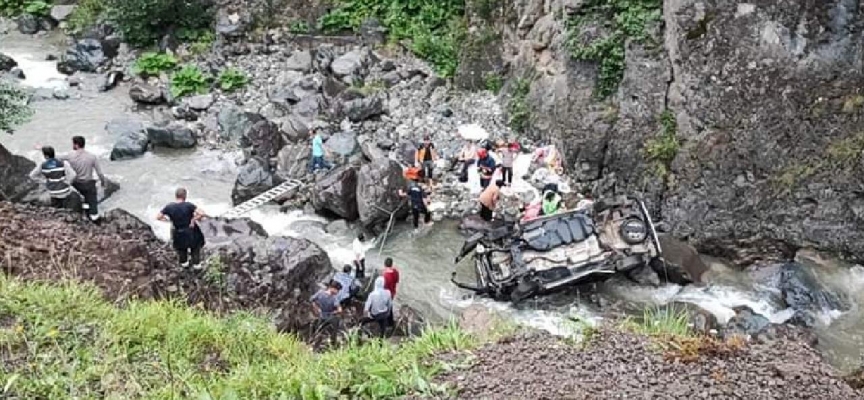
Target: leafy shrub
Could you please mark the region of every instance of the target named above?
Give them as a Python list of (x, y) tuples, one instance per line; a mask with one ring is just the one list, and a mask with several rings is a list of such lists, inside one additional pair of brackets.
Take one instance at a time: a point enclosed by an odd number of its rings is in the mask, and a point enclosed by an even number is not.
[(49, 3), (41, 0), (0, 0), (0, 15), (10, 17), (19, 15), (23, 13), (27, 13), (35, 15), (46, 15), (50, 14), (51, 6)]
[(206, 93), (209, 87), (209, 78), (205, 76), (197, 66), (191, 65), (187, 65), (183, 67), (172, 76), (170, 89), (173, 96), (176, 98), (197, 94)]
[(660, 132), (655, 138), (649, 139), (646, 143), (645, 149), (647, 157), (654, 162), (659, 175), (664, 176), (668, 173), (671, 164), (680, 149), (680, 143), (677, 134), (677, 125), (674, 116), (670, 110), (666, 110), (660, 116), (660, 121), (661, 127)]
[(100, 16), (105, 10), (105, 6), (103, 0), (80, 0), (77, 6), (67, 20), (67, 29), (73, 33), (82, 32), (87, 28), (94, 25)]
[(46, 16), (50, 15), (51, 10), (52, 6), (50, 4), (43, 1), (40, 1), (32, 1), (25, 4), (24, 11), (26, 13), (39, 16)]
[(446, 77), (454, 74), (458, 65), (459, 50), (466, 31), (463, 20), (465, 9), (464, 0), (340, 0), (338, 7), (322, 17), (319, 21), (319, 29), (329, 33), (346, 30), (355, 30), (368, 18), (377, 18), (387, 29), (392, 40), (410, 40), (409, 47), (416, 55), (430, 62), (439, 74)]
[(524, 133), (528, 129), (530, 122), (530, 108), (527, 102), (527, 96), (530, 90), (531, 79), (525, 78), (519, 78), (514, 81), (510, 99), (507, 104), (508, 125), (515, 131), (519, 133)]
[(149, 52), (141, 55), (135, 62), (132, 68), (133, 73), (142, 76), (158, 76), (161, 72), (165, 72), (173, 70), (177, 67), (177, 61), (175, 57), (169, 54)]
[(293, 34), (305, 34), (310, 32), (310, 26), (304, 21), (298, 20), (290, 23), (289, 28), (289, 32)]
[(233, 91), (243, 87), (249, 82), (248, 76), (243, 72), (236, 69), (230, 68), (221, 72), (218, 79), (220, 89), (227, 92)]
[(128, 43), (138, 46), (146, 46), (157, 42), (169, 29), (174, 28), (180, 30), (201, 30), (209, 28), (213, 20), (213, 15), (211, 7), (201, 0), (105, 0), (105, 8), (108, 19), (114, 22)]
[[(599, 63), (597, 87), (595, 91), (597, 97), (604, 98), (616, 91), (623, 76), (625, 64), (625, 43), (629, 38), (638, 42), (648, 42), (647, 27), (660, 20), (662, 2), (658, 0), (588, 0), (582, 8), (582, 12), (567, 22), (568, 42), (573, 59)], [(582, 27), (589, 22), (597, 23), (608, 33), (598, 38), (587, 39), (583, 37)]]
[(498, 94), (502, 88), (504, 83), (503, 77), (499, 73), (489, 72), (484, 77), (484, 81), (486, 89), (496, 94)]
[(15, 127), (23, 123), (27, 122), (32, 115), (32, 111), (27, 104), (28, 100), (28, 96), (11, 84), (6, 82), (0, 81), (0, 130), (8, 133), (12, 133)]

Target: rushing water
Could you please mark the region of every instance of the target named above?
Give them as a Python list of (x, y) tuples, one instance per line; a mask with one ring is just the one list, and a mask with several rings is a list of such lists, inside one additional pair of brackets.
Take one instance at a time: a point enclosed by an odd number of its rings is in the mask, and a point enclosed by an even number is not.
[[(52, 145), (61, 152), (71, 148), (71, 135), (82, 135), (88, 139), (87, 148), (100, 157), (106, 176), (120, 183), (121, 189), (102, 205), (103, 209), (121, 207), (149, 222), (160, 237), (168, 239), (169, 225), (154, 220), (158, 209), (173, 198), (173, 190), (180, 185), (189, 189), (190, 200), (214, 216), (230, 208), (230, 194), (236, 173), (235, 155), (203, 149), (187, 150), (156, 150), (136, 159), (112, 162), (107, 159), (114, 141), (104, 130), (106, 122), (119, 118), (142, 119), (140, 115), (132, 113), (126, 87), (122, 85), (107, 93), (72, 89), (74, 100), (37, 102), (33, 104), (36, 112), (32, 121), (19, 129), (14, 136), (0, 136), (0, 141), (12, 151), (35, 160), (41, 157), (35, 145)], [(450, 282), (453, 260), (463, 240), (453, 222), (443, 221), (415, 235), (406, 225), (398, 225), (381, 251), (370, 242), (367, 263), (370, 268), (378, 268), (386, 257), (392, 257), (402, 276), (398, 299), (414, 306), (433, 318), (441, 320), (450, 318), (455, 310), (479, 303), (512, 317), (516, 321), (559, 334), (572, 332), (573, 326), (567, 320), (574, 317), (591, 323), (600, 319), (594, 307), (566, 294), (528, 302), (518, 308), (484, 299), (476, 299), (457, 289)], [(775, 322), (781, 322), (790, 315), (763, 295), (767, 289), (756, 286), (743, 274), (715, 260), (705, 259), (712, 267), (707, 286), (646, 288), (615, 281), (597, 286), (597, 294), (612, 301), (630, 303), (636, 308), (673, 302), (686, 302), (696, 304), (716, 315), (722, 323), (733, 315), (732, 307), (746, 305)], [(864, 302), (864, 267), (813, 266), (822, 281), (833, 289), (847, 293), (854, 299), (853, 310), (844, 314), (824, 313), (822, 324), (816, 329), (823, 354), (844, 371), (856, 367), (862, 358), (864, 323), (860, 309)], [(336, 266), (351, 262), (351, 236), (327, 234), (324, 228), (328, 221), (318, 216), (304, 214), (300, 211), (280, 213), (276, 207), (263, 207), (252, 212), (249, 216), (263, 225), (269, 233), (310, 238), (327, 250)], [(45, 41), (14, 35), (0, 38), (0, 50), (16, 59), (27, 76), (26, 85), (37, 87), (66, 88), (65, 79), (57, 73), (54, 62), (44, 61), (47, 53), (59, 53)], [(520, 158), (516, 170), (517, 190), (526, 190), (529, 186), (519, 178), (526, 167), (526, 159)], [(467, 275), (471, 269), (464, 265), (459, 272)]]

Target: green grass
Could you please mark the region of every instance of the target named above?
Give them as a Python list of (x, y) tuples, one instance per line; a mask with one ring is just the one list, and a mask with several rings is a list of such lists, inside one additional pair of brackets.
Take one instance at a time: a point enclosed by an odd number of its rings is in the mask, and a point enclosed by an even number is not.
[(530, 125), (531, 115), (531, 108), (528, 102), (527, 97), (530, 91), (531, 79), (526, 77), (514, 79), (509, 99), (506, 106), (508, 118), (508, 124), (516, 133), (523, 133), (527, 131)]
[[(629, 39), (643, 44), (650, 42), (648, 28), (661, 20), (662, 15), (661, 10), (662, 2), (658, 0), (587, 0), (581, 8), (580, 13), (567, 21), (568, 45), (572, 57), (577, 60), (594, 62), (598, 64), (598, 76), (595, 94), (598, 98), (604, 98), (616, 92), (624, 74), (625, 64), (625, 44)], [(598, 37), (586, 37), (584, 31), (594, 31), (582, 29), (589, 24), (601, 27), (605, 34)]]
[(413, 53), (429, 62), (441, 76), (449, 77), (454, 75), (458, 67), (459, 53), (466, 31), (464, 18), (465, 8), (464, 0), (336, 0), (337, 7), (321, 18), (318, 23), (318, 28), (326, 33), (332, 33), (349, 30), (357, 30), (365, 19), (375, 17), (387, 28), (390, 41), (408, 41), (408, 46)]
[(643, 315), (639, 318), (632, 317), (625, 319), (623, 323), (624, 327), (633, 332), (649, 336), (660, 336), (689, 337), (695, 335), (690, 325), (689, 313), (685, 310), (672, 307), (661, 307), (659, 308), (650, 308), (643, 311)]
[(95, 288), (77, 283), (31, 283), (5, 277), (0, 277), (0, 378), (0, 397), (20, 398), (193, 399), (322, 399), (340, 395), (349, 398), (392, 398), (413, 392), (432, 394), (444, 390), (431, 383), (431, 377), (445, 366), (431, 361), (431, 354), (466, 349), (478, 344), (478, 338), (464, 333), (452, 325), (428, 330), (421, 336), (398, 345), (377, 341), (361, 345), (353, 341), (341, 348), (323, 353), (315, 353), (293, 335), (278, 333), (266, 320), (250, 314), (239, 313), (220, 318), (197, 308), (170, 301), (132, 301), (121, 308), (106, 302)]
[(10, 83), (0, 81), (0, 132), (13, 133), (16, 127), (29, 121), (33, 114), (33, 110), (29, 106), (28, 102), (29, 96)]
[(668, 109), (660, 115), (659, 120), (661, 128), (659, 133), (654, 137), (646, 141), (645, 146), (645, 152), (648, 159), (654, 162), (656, 171), (659, 176), (664, 177), (668, 174), (671, 168), (671, 164), (677, 155), (681, 145), (677, 133), (677, 124), (673, 113)]

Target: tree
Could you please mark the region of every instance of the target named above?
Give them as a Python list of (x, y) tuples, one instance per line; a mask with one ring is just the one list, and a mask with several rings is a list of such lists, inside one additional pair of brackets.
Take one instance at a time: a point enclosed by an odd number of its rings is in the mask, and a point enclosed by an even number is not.
[(15, 127), (28, 121), (33, 113), (28, 104), (28, 96), (10, 83), (0, 81), (0, 130), (12, 134)]

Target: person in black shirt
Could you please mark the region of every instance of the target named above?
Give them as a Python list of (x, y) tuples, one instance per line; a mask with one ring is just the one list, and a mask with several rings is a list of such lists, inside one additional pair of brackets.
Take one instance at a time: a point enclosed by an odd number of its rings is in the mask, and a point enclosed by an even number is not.
[(418, 167), (422, 168), (423, 173), (423, 177), (427, 184), (434, 186), (434, 164), (437, 159), (437, 155), (434, 144), (431, 141), (430, 137), (426, 135), (423, 142), (418, 148), (416, 155), (416, 162)]
[(183, 267), (189, 266), (189, 256), (191, 252), (191, 264), (197, 267), (200, 263), (200, 252), (205, 242), (202, 232), (197, 222), (206, 215), (192, 203), (186, 201), (188, 191), (184, 188), (178, 188), (175, 193), (175, 202), (166, 205), (157, 216), (157, 219), (161, 221), (168, 221), (169, 219), (172, 224), (172, 240), (173, 246), (178, 254), (179, 261)]
[(424, 190), (417, 181), (419, 180), (418, 173), (410, 168), (406, 175), (409, 180), (407, 192), (399, 190), (399, 195), (403, 197), (409, 197), (412, 211), (413, 221), (413, 225), (415, 229), (419, 228), (419, 218), (420, 214), (424, 214), (424, 223), (427, 225), (431, 225), (431, 215), (429, 212), (427, 207), (428, 199)]

